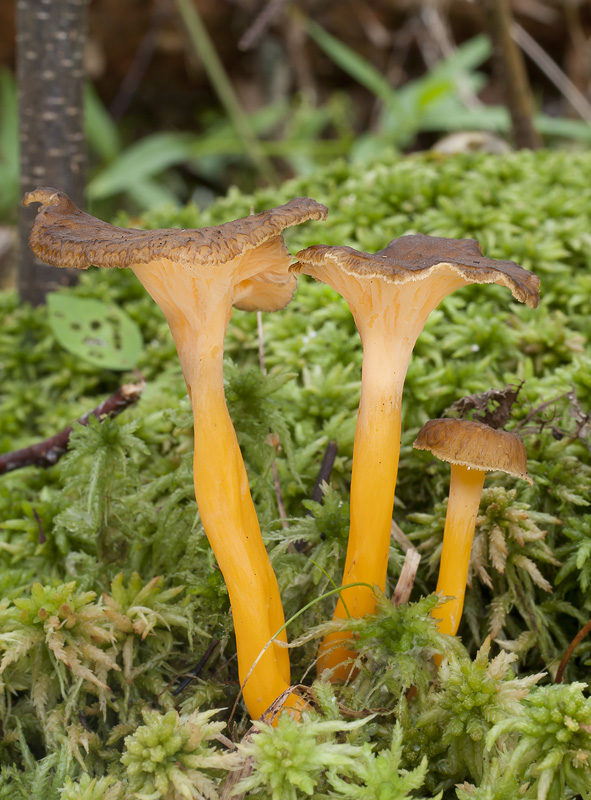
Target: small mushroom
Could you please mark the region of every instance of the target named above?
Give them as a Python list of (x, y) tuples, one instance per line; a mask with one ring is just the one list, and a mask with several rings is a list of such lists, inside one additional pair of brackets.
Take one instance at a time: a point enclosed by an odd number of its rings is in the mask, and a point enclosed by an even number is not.
[[(447, 294), (470, 283), (496, 283), (508, 287), (516, 299), (534, 308), (539, 300), (539, 278), (511, 261), (499, 261), (484, 257), (477, 241), (448, 239), (417, 234), (394, 239), (382, 250), (374, 254), (359, 252), (349, 247), (313, 246), (298, 253), (292, 271), (305, 273), (330, 285), (345, 298), (354, 317), (363, 344), (362, 388), (354, 447), (351, 487), (351, 522), (343, 585), (362, 582), (385, 589), (392, 515), (400, 447), (402, 389), (413, 347), (429, 315)], [(346, 679), (351, 669), (347, 662), (357, 655), (346, 643), (352, 637), (344, 631), (326, 636), (319, 649), (318, 669), (331, 668), (334, 681)], [(359, 586), (343, 590), (333, 617), (343, 620), (349, 613), (356, 618), (375, 612), (375, 596), (370, 588)]]
[[(116, 228), (79, 210), (66, 195), (53, 189), (40, 188), (25, 195), (24, 204), (41, 203), (29, 241), (38, 258), (52, 265), (85, 269), (92, 265), (103, 267), (130, 267), (163, 312), (172, 332), (192, 404), (194, 420), (194, 474), (195, 492), (201, 520), (228, 587), (236, 635), (240, 681), (247, 680), (243, 695), (250, 714), (257, 719), (290, 685), (289, 651), (275, 643), (268, 647), (250, 674), (251, 667), (284, 621), (278, 586), (263, 542), (240, 449), (225, 402), (223, 378), (224, 337), (234, 306), (241, 309), (278, 310), (289, 302), (295, 289), (296, 278), (287, 271), (292, 260), (281, 237), (283, 229), (311, 219), (325, 219), (327, 208), (308, 198), (294, 199), (285, 205), (239, 220), (197, 230), (142, 230)], [(286, 705), (301, 703), (301, 697), (287, 696)]]
[(456, 635), (462, 613), (472, 544), (483, 485), (487, 471), (502, 471), (532, 483), (527, 471), (527, 457), (524, 444), (516, 434), (492, 428), (480, 422), (460, 419), (443, 418), (428, 421), (419, 432), (413, 446), (417, 449), (429, 451), (438, 458), (451, 464), (451, 478), (438, 581), (436, 591), (441, 597), (451, 598), (435, 609), (433, 615), (438, 621), (438, 627), (444, 633)]

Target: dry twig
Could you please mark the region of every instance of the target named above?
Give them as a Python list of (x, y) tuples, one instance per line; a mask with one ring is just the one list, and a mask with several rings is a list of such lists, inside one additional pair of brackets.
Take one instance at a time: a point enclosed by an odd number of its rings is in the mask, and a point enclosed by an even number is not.
[(193, 670), (182, 678), (177, 686), (172, 693), (175, 696), (181, 693), (194, 679), (194, 678), (199, 676), (212, 654), (220, 643), (220, 639), (213, 639), (209, 646)]
[(418, 551), (414, 547), (407, 549), (403, 567), (390, 602), (397, 606), (407, 603), (409, 599), (414, 583), (421, 557)]
[(252, 48), (258, 41), (282, 9), (287, 0), (270, 0), (255, 19), (251, 26), (248, 28), (239, 41), (238, 46), (240, 50), (246, 51)]
[[(329, 482), (336, 457), (338, 453), (338, 445), (336, 441), (329, 441), (326, 447), (322, 462), (316, 478), (314, 487), (312, 492), (311, 499), (316, 502), (322, 502), (323, 496), (323, 484)], [(309, 510), (307, 513), (310, 514)]]
[(394, 520), (392, 520), (391, 527), (391, 538), (395, 540), (400, 546), (405, 553), (406, 553), (410, 550), (416, 549), (410, 540)]
[[(36, 443), (20, 450), (7, 453), (0, 456), (0, 475), (26, 466), (33, 465), (45, 468), (54, 465), (67, 451), (68, 443), (74, 427), (70, 425), (59, 433), (41, 442)], [(95, 408), (79, 418), (77, 422), (82, 425), (87, 425), (91, 415), (99, 419), (106, 417), (115, 417), (139, 399), (145, 387), (145, 382), (137, 384), (126, 384), (118, 388), (114, 393)]]
[(139, 88), (157, 51), (162, 28), (172, 13), (172, 5), (170, 0), (159, 0), (152, 11), (150, 25), (142, 39), (114, 99), (109, 108), (109, 112), (115, 121), (119, 121), (124, 116)]
[[(228, 773), (221, 788), (220, 800), (243, 800), (247, 793), (236, 794), (234, 790), (237, 784), (251, 775), (254, 767), (254, 761), (252, 756), (248, 756), (240, 767)], [(255, 728), (251, 728), (242, 739), (240, 743), (249, 743), (257, 732)]]
[(495, 429), (503, 429), (510, 419), (512, 414), (512, 410), (523, 384), (522, 382), (516, 387), (510, 384), (501, 390), (492, 389), (482, 393), (466, 396), (453, 403), (448, 411), (457, 413), (461, 418), (465, 418), (469, 412), (476, 411), (475, 419)]
[(494, 46), (498, 71), (506, 93), (506, 102), (512, 121), (512, 137), (516, 147), (535, 149), (541, 146), (541, 139), (533, 124), (534, 104), (522, 53), (512, 37), (513, 20), (509, 0), (483, 0), (483, 6), (488, 16), (490, 33)]
[(512, 29), (512, 37), (522, 49), (547, 76), (559, 90), (581, 118), (591, 124), (591, 105), (583, 94), (547, 53), (520, 24), (514, 23)]
[(591, 619), (576, 635), (569, 645), (560, 663), (555, 678), (555, 684), (561, 683), (564, 672), (573, 653), (582, 640), (591, 630)]

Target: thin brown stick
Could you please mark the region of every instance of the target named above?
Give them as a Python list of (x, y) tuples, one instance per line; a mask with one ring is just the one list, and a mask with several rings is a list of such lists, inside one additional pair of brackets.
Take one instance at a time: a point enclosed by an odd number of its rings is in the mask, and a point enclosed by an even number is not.
[(322, 502), (323, 495), (322, 484), (328, 482), (330, 478), (336, 457), (338, 453), (338, 445), (336, 441), (329, 441), (326, 447), (322, 462), (318, 473), (316, 479), (311, 498), (314, 502)]
[[(327, 445), (319, 471), (317, 475), (311, 497), (314, 502), (322, 503), (323, 499), (323, 484), (329, 481), (336, 456), (338, 452), (338, 443), (335, 441), (329, 441)], [(296, 551), (305, 553), (310, 549), (311, 545), (305, 540), (299, 540), (288, 545), (288, 552), (292, 553)], [(313, 516), (312, 512), (308, 509), (305, 516)]]
[(563, 675), (570, 659), (574, 651), (582, 640), (591, 630), (591, 619), (576, 635), (569, 645), (560, 663), (555, 678), (555, 684), (558, 684), (562, 682)]
[(512, 31), (512, 36), (522, 49), (546, 75), (550, 79), (581, 118), (591, 124), (591, 105), (584, 95), (556, 63), (525, 29), (515, 22)]
[[(210, 677), (212, 681), (218, 678), (218, 677), (233, 661), (237, 659), (237, 654), (235, 653), (224, 661), (216, 670)], [(229, 685), (234, 685), (238, 682), (234, 681), (226, 681), (225, 683)]]
[(391, 528), (391, 538), (395, 540), (398, 543), (405, 553), (411, 550), (416, 549), (410, 540), (395, 521), (392, 519)]
[(179, 683), (172, 693), (175, 696), (181, 693), (195, 678), (199, 676), (211, 656), (220, 643), (220, 639), (213, 639), (195, 667), (187, 674), (180, 679)]
[(236, 746), (234, 742), (223, 734), (219, 733), (214, 738), (230, 750), (234, 751), (236, 750)]
[(541, 138), (533, 124), (534, 103), (522, 53), (512, 36), (513, 20), (509, 0), (484, 0), (483, 5), (488, 17), (490, 34), (493, 42), (499, 76), (506, 96), (506, 102), (512, 121), (512, 137), (516, 147), (535, 149), (541, 147)]
[(35, 507), (33, 510), (33, 514), (38, 526), (38, 541), (40, 545), (46, 542), (46, 537), (45, 533), (43, 529), (42, 521)]
[[(243, 800), (246, 796), (246, 792), (239, 794), (235, 793), (235, 788), (238, 783), (247, 778), (252, 774), (254, 767), (254, 759), (250, 755), (239, 768), (229, 772), (221, 788), (220, 800)], [(251, 740), (253, 734), (249, 734), (242, 739), (243, 743)]]
[[(44, 468), (52, 466), (66, 453), (73, 426), (70, 425), (59, 433), (43, 441), (34, 444), (22, 449), (0, 455), (0, 475), (32, 464)], [(115, 417), (139, 399), (145, 387), (144, 382), (137, 384), (126, 384), (120, 387), (94, 409), (81, 416), (77, 421), (81, 425), (87, 425), (91, 416), (95, 416), (99, 420), (104, 417)]]
[(392, 597), (391, 602), (396, 606), (407, 603), (409, 599), (414, 583), (421, 557), (418, 551), (414, 547), (407, 549), (404, 564)]
[(262, 10), (251, 25), (242, 36), (238, 43), (238, 48), (243, 51), (251, 49), (258, 41), (272, 22), (282, 9), (287, 0), (271, 0)]
[(158, 46), (161, 30), (168, 19), (172, 14), (173, 8), (170, 0), (160, 0), (153, 9), (149, 28), (143, 37), (113, 101), (110, 106), (109, 111), (112, 117), (117, 123), (127, 111), (148, 70)]
[(534, 408), (516, 425), (514, 430), (518, 431), (525, 427), (530, 421), (542, 411), (561, 400), (569, 397), (569, 391), (556, 396)]
[(568, 35), (567, 48), (564, 59), (565, 67), (570, 79), (578, 89), (586, 94), (589, 86), (590, 75), (587, 52), (588, 45), (587, 37), (582, 20), (580, 10), (574, 3), (565, 3), (563, 7), (564, 18)]

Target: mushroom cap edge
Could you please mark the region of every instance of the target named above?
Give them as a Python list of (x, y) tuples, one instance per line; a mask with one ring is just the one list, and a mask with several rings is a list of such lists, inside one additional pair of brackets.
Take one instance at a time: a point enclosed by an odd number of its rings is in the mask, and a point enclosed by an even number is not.
[(309, 198), (294, 198), (285, 204), (254, 215), (214, 226), (188, 230), (177, 229), (149, 230), (116, 227), (78, 209), (66, 194), (49, 187), (40, 187), (24, 195), (23, 204), (41, 203), (30, 236), (30, 245), (38, 259), (54, 266), (85, 269), (92, 265), (109, 268), (129, 266), (164, 258), (183, 264), (207, 263), (213, 265), (224, 263), (280, 234), (286, 228), (310, 220), (324, 220), (329, 210), (325, 206)]
[(527, 456), (524, 443), (520, 437), (508, 431), (498, 430), (478, 421), (453, 418), (431, 419), (421, 428), (413, 445), (414, 449), (427, 450), (443, 461), (471, 468), (488, 471), (502, 471), (531, 483), (534, 483), (527, 472)]
[(424, 279), (439, 266), (448, 266), (460, 274), (469, 283), (499, 283), (509, 288), (515, 298), (533, 308), (538, 305), (540, 280), (538, 276), (514, 262), (494, 259), (484, 256), (477, 239), (453, 239), (422, 234), (410, 234), (391, 240), (385, 248), (373, 254), (360, 251), (348, 246), (314, 245), (298, 252), (296, 256), (297, 261), (290, 269), (295, 272), (313, 274), (314, 267), (331, 265), (359, 279), (377, 278), (393, 284), (400, 284), (410, 281)]

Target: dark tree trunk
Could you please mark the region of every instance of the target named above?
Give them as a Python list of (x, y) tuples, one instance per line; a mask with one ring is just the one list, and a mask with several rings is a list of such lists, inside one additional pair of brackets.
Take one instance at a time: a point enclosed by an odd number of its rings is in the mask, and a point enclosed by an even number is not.
[[(66, 192), (78, 206), (83, 206), (86, 162), (83, 109), (84, 70), (83, 64), (87, 19), (87, 0), (17, 0), (17, 72), (20, 104), (21, 188), (23, 194), (39, 186), (51, 186)], [(19, 213), (19, 290), (21, 298), (36, 305), (44, 302), (45, 294), (59, 286), (74, 282), (76, 273), (72, 270), (63, 270), (41, 264), (33, 255), (28, 246), (28, 237), (36, 211), (22, 207)]]
[(488, 18), (488, 25), (495, 52), (496, 69), (505, 92), (506, 102), (512, 121), (512, 138), (516, 147), (535, 149), (541, 146), (541, 137), (533, 125), (534, 103), (522, 52), (512, 36), (511, 30), (513, 21), (509, 0), (484, 0), (483, 5)]

